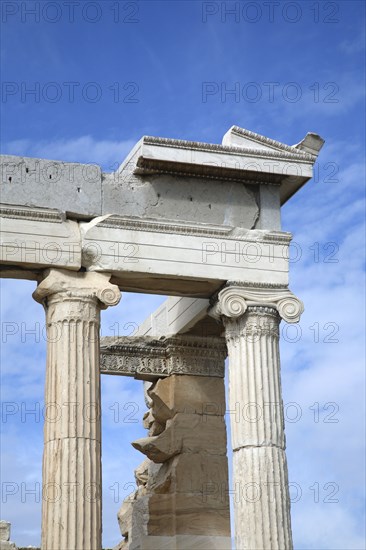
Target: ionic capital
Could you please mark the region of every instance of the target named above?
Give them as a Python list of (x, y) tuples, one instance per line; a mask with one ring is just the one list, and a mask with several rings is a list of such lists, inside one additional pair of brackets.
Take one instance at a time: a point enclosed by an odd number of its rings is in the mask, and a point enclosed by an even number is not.
[(297, 323), (304, 309), (303, 303), (289, 289), (282, 287), (260, 285), (256, 286), (234, 283), (228, 283), (228, 285), (219, 292), (217, 299), (210, 311), (210, 315), (216, 318), (224, 317), (235, 319), (239, 318), (247, 311), (248, 307), (255, 306), (263, 306), (276, 309), (281, 318), (288, 323)]
[(43, 280), (39, 284), (33, 295), (34, 299), (39, 302), (45, 304), (48, 298), (55, 299), (58, 297), (63, 300), (72, 299), (80, 299), (80, 301), (91, 300), (98, 300), (100, 309), (104, 309), (118, 304), (121, 297), (121, 292), (117, 286), (109, 282), (111, 275), (108, 273), (86, 272), (77, 272), (59, 269), (50, 269), (45, 271)]

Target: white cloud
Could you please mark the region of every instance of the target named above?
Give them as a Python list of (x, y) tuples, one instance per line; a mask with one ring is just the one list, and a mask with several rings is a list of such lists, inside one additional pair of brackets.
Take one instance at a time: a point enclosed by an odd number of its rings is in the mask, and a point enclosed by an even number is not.
[(97, 140), (87, 135), (74, 138), (66, 139), (58, 139), (50, 142), (46, 141), (34, 141), (27, 139), (20, 139), (6, 143), (3, 149), (3, 153), (17, 155), (44, 158), (52, 160), (60, 160), (72, 162), (91, 163), (101, 165), (106, 171), (113, 171), (119, 166), (136, 143), (132, 140), (116, 141), (110, 140)]
[(350, 40), (343, 40), (339, 45), (339, 50), (349, 55), (352, 55), (359, 52), (364, 51), (365, 47), (365, 30), (363, 29), (359, 34), (355, 34), (354, 38)]

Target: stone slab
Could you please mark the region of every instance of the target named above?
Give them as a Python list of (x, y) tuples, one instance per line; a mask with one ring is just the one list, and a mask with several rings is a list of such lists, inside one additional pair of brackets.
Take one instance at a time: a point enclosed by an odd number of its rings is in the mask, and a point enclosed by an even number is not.
[[(125, 170), (117, 174), (105, 175), (103, 181), (103, 214), (117, 214), (125, 216), (182, 222), (198, 222), (241, 227), (249, 229), (254, 228), (259, 214), (259, 210), (256, 197), (257, 189), (252, 189), (239, 182), (228, 182), (224, 180), (213, 180), (202, 178), (198, 183), (197, 178), (162, 174), (148, 175), (125, 175)], [(126, 198), (122, 202), (121, 197)]]
[(255, 283), (269, 283), (288, 285), (288, 248), (291, 237), (288, 233), (255, 230), (251, 231), (205, 225), (182, 225), (174, 223), (158, 223), (154, 220), (134, 220), (113, 216), (86, 224), (80, 224), (83, 242), (83, 256), (82, 263), (91, 271), (109, 271), (114, 277), (114, 281), (126, 288), (126, 280), (133, 281), (136, 286), (141, 286), (141, 279), (136, 283), (141, 276), (147, 279), (147, 288), (151, 288), (151, 278), (156, 277), (176, 278), (177, 291), (184, 294), (180, 286), (182, 280), (190, 280), (191, 296), (195, 295), (195, 282), (201, 282), (201, 297), (208, 296), (213, 294), (212, 282), (217, 289), (228, 280), (237, 280)]
[(175, 455), (182, 453), (201, 453), (209, 455), (222, 455), (226, 456), (226, 432), (223, 437), (217, 438), (217, 433), (223, 430), (224, 422), (223, 417), (208, 415), (185, 414), (177, 413), (173, 419), (169, 419), (166, 424), (166, 429), (158, 436), (142, 438), (135, 441), (131, 444), (153, 461), (158, 463), (164, 462)]
[(78, 224), (74, 221), (68, 220), (60, 211), (48, 209), (6, 206), (2, 205), (0, 209), (1, 238), (0, 243), (0, 262), (6, 269), (6, 266), (19, 267), (23, 269), (41, 269), (47, 267), (67, 268), (73, 270), (79, 270), (81, 266), (81, 242)]
[(231, 550), (231, 541), (230, 537), (218, 536), (181, 535), (171, 536), (157, 536), (147, 535), (141, 537), (140, 550)]
[(257, 226), (256, 227), (260, 229), (279, 230), (281, 229), (281, 221), (280, 198), (280, 190), (279, 186), (260, 185), (259, 192), (260, 214)]
[[(206, 454), (202, 453), (182, 453), (172, 458), (171, 461), (160, 464), (150, 463), (147, 489), (149, 492), (165, 494), (189, 493), (202, 494), (203, 498), (210, 496), (211, 501), (216, 500), (222, 504), (228, 501), (227, 497), (228, 493), (228, 464), (227, 457), (222, 455), (212, 455), (208, 458)], [(217, 440), (225, 437), (225, 427), (223, 426), (222, 433), (217, 433)]]
[(224, 416), (225, 412), (225, 387), (222, 379), (213, 377), (191, 376), (185, 376), (173, 375), (168, 378), (158, 380), (154, 386), (148, 390), (148, 394), (152, 399), (154, 404), (153, 408), (155, 417), (160, 423), (164, 424), (167, 420), (172, 418), (178, 413)]
[(203, 498), (201, 494), (158, 494), (149, 496), (149, 512), (148, 535), (186, 535), (227, 536), (230, 532), (230, 521), (229, 508), (226, 503), (220, 502), (209, 497)]
[(102, 183), (100, 166), (84, 164), (8, 155), (1, 155), (0, 159), (1, 177), (1, 202), (7, 204), (58, 209), (63, 212), (67, 212), (80, 218), (89, 218), (101, 215), (102, 211), (101, 188)]
[(136, 335), (157, 337), (166, 336), (173, 334), (189, 332), (190, 328), (194, 326), (199, 321), (207, 316), (207, 311), (209, 307), (209, 299), (178, 297), (171, 296), (140, 324)]

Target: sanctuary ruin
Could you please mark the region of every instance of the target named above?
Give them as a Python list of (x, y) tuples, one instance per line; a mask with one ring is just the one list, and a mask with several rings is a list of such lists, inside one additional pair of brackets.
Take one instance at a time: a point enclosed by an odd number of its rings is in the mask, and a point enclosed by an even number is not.
[[(127, 376), (143, 381), (147, 410), (143, 420), (148, 435), (131, 443), (145, 457), (135, 473), (137, 491), (122, 504), (118, 516), (122, 537), (118, 550), (231, 549), (233, 537), (237, 550), (291, 550), (292, 542), (279, 357), (279, 322), (298, 323), (304, 306), (288, 287), (290, 233), (281, 230), (281, 207), (312, 177), (313, 167), (324, 141), (312, 132), (292, 147), (233, 125), (218, 144), (143, 136), (115, 173), (103, 173), (98, 166), (11, 156), (2, 156), (1, 219), (1, 276), (37, 281), (33, 298), (44, 307), (47, 329), (45, 404), (51, 411), (54, 404), (71, 403), (100, 406), (100, 374)], [(42, 499), (42, 550), (102, 550), (101, 487), (101, 427), (99, 414), (89, 423), (82, 416), (72, 423), (66, 414), (59, 421), (44, 423), (43, 485), (49, 497)], [(162, 294), (170, 297), (131, 336), (100, 337), (100, 311), (120, 303), (121, 291)], [(229, 486), (225, 411), (230, 411), (231, 443), (233, 452), (232, 479)], [(52, 490), (66, 486), (75, 487), (75, 499), (52, 498)], [(235, 534), (230, 531), (229, 494), (233, 495)], [(225, 404), (225, 360), (228, 355), (229, 402)], [(7, 535), (0, 548), (11, 544)]]

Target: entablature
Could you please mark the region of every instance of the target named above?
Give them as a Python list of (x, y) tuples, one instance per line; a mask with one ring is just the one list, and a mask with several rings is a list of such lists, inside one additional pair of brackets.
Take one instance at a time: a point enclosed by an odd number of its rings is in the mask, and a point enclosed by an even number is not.
[(224, 377), (225, 371), (225, 359), (228, 354), (224, 338), (185, 336), (177, 335), (169, 337), (157, 339), (149, 337), (105, 337), (101, 339), (101, 351), (100, 370), (102, 374), (110, 374), (126, 376), (131, 376), (137, 379), (151, 381), (157, 378), (178, 374), (205, 376)]
[(0, 267), (3, 276), (35, 279), (42, 270), (50, 267), (111, 273), (113, 283), (128, 291), (208, 298), (230, 280), (246, 281), (250, 283), (288, 285), (288, 251), (291, 235), (281, 231), (280, 206), (311, 177), (314, 164), (324, 141), (315, 134), (308, 134), (299, 144), (290, 146), (238, 127), (234, 126), (225, 134), (222, 145), (156, 137), (142, 137), (115, 173), (105, 174), (97, 166), (4, 155), (2, 159), (1, 219), (2, 233)]

